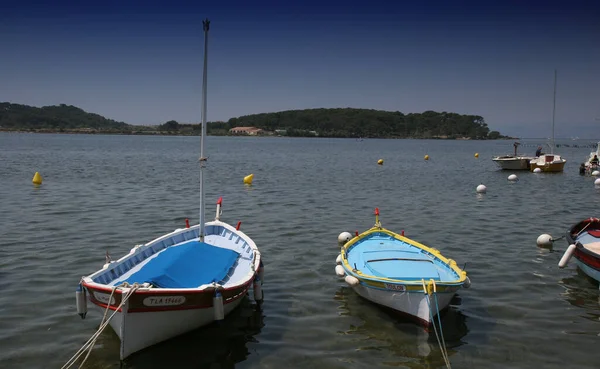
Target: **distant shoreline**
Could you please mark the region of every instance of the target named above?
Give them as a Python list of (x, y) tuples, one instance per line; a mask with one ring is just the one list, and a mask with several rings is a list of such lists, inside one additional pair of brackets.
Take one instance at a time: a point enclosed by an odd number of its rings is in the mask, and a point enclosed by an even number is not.
[[(134, 135), (157, 136), (193, 136), (198, 137), (201, 135), (185, 132), (170, 131), (166, 132), (162, 131), (149, 131), (145, 130), (135, 131), (113, 131), (105, 130), (101, 131), (61, 130), (50, 130), (46, 129), (40, 130), (22, 130), (0, 129), (0, 132), (15, 133), (53, 134), (71, 134), (94, 135)], [(249, 135), (209, 134), (206, 136), (237, 137), (267, 137), (280, 138), (284, 137), (293, 138), (339, 138), (354, 139), (358, 140), (363, 139), (411, 139), (434, 140), (474, 141), (485, 141), (508, 140), (519, 140), (519, 138), (504, 137), (495, 139), (479, 139), (467, 137), (452, 138), (444, 137), (348, 137), (312, 136), (291, 136), (269, 135), (261, 135), (255, 136)]]

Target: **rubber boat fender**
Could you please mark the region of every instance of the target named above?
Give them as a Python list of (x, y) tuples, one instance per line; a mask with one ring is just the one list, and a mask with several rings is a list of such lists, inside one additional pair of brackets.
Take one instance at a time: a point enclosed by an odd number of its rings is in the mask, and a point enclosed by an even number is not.
[(342, 263), (342, 258), (341, 254), (338, 254), (337, 258), (336, 259), (336, 264), (338, 264), (338, 265)]
[(348, 275), (345, 278), (346, 283), (351, 286), (355, 286), (359, 284), (359, 280), (356, 277)]
[(218, 288), (215, 291), (215, 297), (214, 295), (213, 300), (214, 320), (217, 321), (222, 321), (224, 318), (224, 309), (223, 298), (221, 293)]
[(558, 264), (559, 268), (564, 268), (568, 263), (574, 252), (576, 248), (576, 244), (570, 244), (567, 249), (561, 258)]
[(262, 259), (261, 259), (257, 273), (259, 278), (260, 278), (261, 284), (261, 286), (264, 282), (264, 265)]
[(253, 286), (254, 298), (256, 302), (260, 302), (263, 300), (262, 283), (259, 275), (257, 274), (255, 277)]
[(79, 314), (83, 320), (86, 316), (87, 312), (87, 301), (86, 290), (81, 286), (83, 285), (79, 284), (76, 290), (76, 305), (78, 316)]
[(470, 289), (471, 283), (470, 278), (467, 276), (463, 284), (463, 287), (468, 289), (469, 287)]
[(335, 270), (336, 275), (341, 278), (342, 276), (343, 278), (346, 274), (345, 273), (344, 267), (343, 269), (342, 265), (336, 265)]

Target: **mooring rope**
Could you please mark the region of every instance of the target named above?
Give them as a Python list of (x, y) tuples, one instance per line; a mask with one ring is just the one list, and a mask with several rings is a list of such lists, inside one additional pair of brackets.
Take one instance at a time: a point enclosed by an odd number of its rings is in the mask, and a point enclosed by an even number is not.
[(138, 283), (134, 283), (129, 290), (122, 297), (122, 301), (115, 309), (108, 319), (106, 318), (108, 314), (109, 306), (115, 291), (120, 286), (114, 286), (112, 290), (100, 325), (98, 329), (74, 355), (65, 363), (61, 369), (67, 369), (74, 365), (77, 361), (87, 350), (87, 354), (79, 366), (80, 369), (88, 358), (96, 341), (102, 332), (108, 325), (110, 321), (114, 316), (122, 307), (140, 286)]
[(437, 316), (440, 330), (440, 334), (442, 338), (441, 343), (442, 341), (443, 349), (443, 354), (445, 355), (445, 359), (447, 363), (448, 368), (451, 368), (449, 359), (447, 349), (445, 342), (441, 320), (439, 307), (435, 282), (433, 280), (434, 289), (434, 293), (433, 293), (436, 306)]
[[(443, 337), (443, 333), (441, 332), (442, 336), (440, 340), (438, 333), (429, 298), (429, 293), (426, 285), (424, 279), (422, 279), (422, 283), (424, 290), (431, 320), (436, 338), (445, 363), (448, 369), (452, 369), (450, 363), (447, 353), (445, 343)], [(439, 309), (437, 303), (437, 296), (436, 299), (436, 308), (439, 321)], [(433, 280), (433, 286), (435, 289), (435, 283)], [(441, 320), (440, 322), (440, 332), (441, 330)]]

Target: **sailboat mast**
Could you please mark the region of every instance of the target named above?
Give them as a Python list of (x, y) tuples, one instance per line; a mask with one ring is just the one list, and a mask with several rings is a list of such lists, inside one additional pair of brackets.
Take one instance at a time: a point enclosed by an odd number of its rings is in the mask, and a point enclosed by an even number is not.
[(554, 88), (553, 103), (552, 124), (552, 139), (551, 154), (553, 154), (553, 152), (555, 145), (555, 117), (556, 97), (557, 76), (557, 71), (555, 68), (554, 73)]
[(203, 243), (205, 234), (205, 223), (204, 218), (205, 218), (204, 195), (204, 178), (203, 173), (207, 159), (204, 154), (204, 143), (206, 134), (207, 100), (207, 63), (208, 41), (208, 34), (210, 21), (207, 19), (203, 21), (204, 39), (204, 56), (203, 79), (202, 92), (201, 131), (200, 154), (200, 208), (199, 213), (199, 240)]

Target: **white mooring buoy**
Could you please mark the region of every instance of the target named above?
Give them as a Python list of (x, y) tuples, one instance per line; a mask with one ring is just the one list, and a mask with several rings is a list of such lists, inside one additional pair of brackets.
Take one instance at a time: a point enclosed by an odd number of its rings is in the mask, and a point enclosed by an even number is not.
[(543, 234), (538, 237), (536, 242), (539, 247), (551, 247), (553, 243), (554, 240), (553, 240), (551, 235), (547, 234)]
[(541, 168), (536, 168), (532, 171), (535, 173), (539, 173), (542, 172)]
[(595, 180), (594, 183), (595, 186), (600, 186), (600, 178), (599, 178)]
[(477, 193), (486, 193), (487, 189), (487, 187), (485, 185), (481, 184), (479, 185), (478, 185), (476, 189)]
[(508, 176), (508, 180), (512, 182), (514, 182), (518, 181), (518, 178), (516, 174), (512, 174)]
[(600, 175), (600, 171), (596, 170), (595, 170), (590, 174), (593, 176), (598, 176)]

